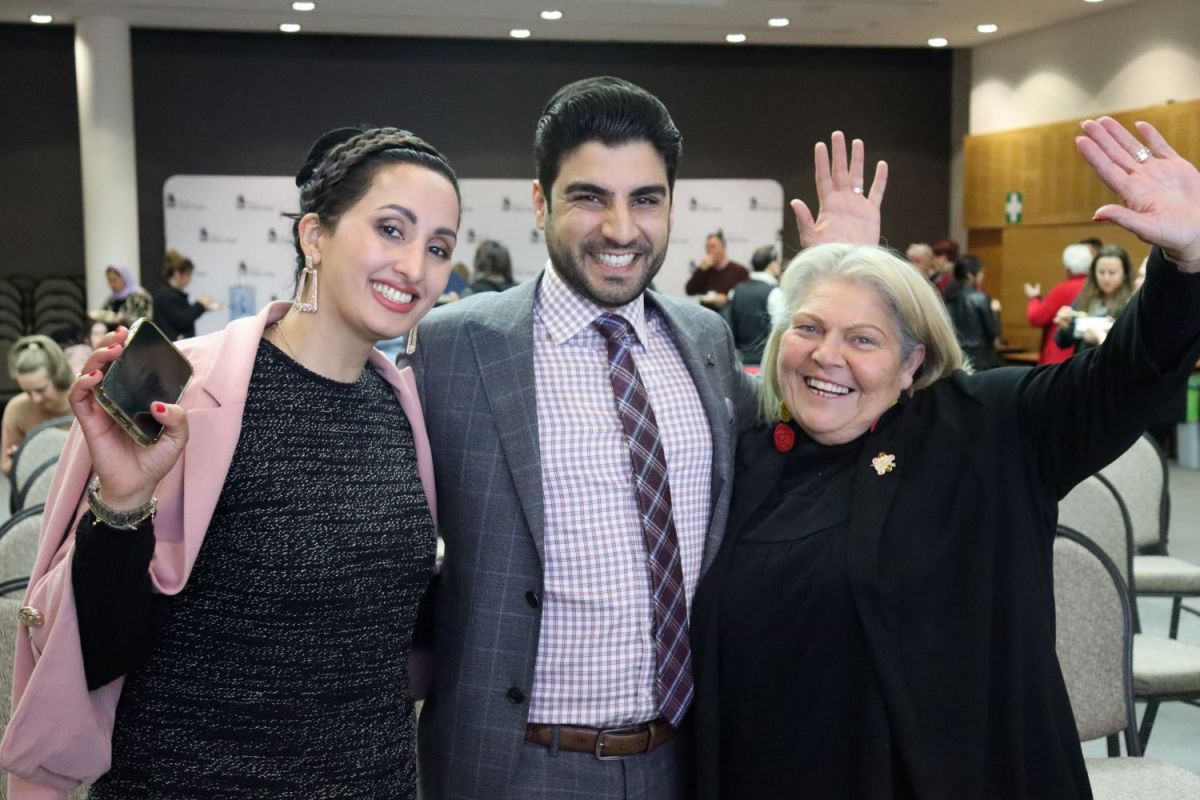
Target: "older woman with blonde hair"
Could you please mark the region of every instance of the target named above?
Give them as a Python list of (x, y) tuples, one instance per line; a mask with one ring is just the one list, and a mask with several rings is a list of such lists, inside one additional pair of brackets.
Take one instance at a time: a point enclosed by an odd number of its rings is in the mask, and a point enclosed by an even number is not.
[[(1180, 389), (1200, 349), (1200, 172), (1177, 155), (1151, 126), (1139, 122), (1140, 141), (1110, 118), (1085, 122), (1077, 148), (1127, 206), (1106, 205), (1096, 213), (1155, 245), (1144, 287), (1112, 329), (1105, 344), (1061, 364), (970, 374), (937, 293), (913, 267), (881, 248), (824, 244), (796, 257), (782, 280), (789, 319), (773, 330), (764, 362), (763, 426), (741, 437), (728, 532), (697, 593), (693, 610), (699, 790), (704, 798), (833, 797), (878, 798), (1091, 798), (1072, 712), (1055, 651), (1052, 554), (1057, 502), (1078, 482), (1107, 464), (1137, 439), (1156, 407)], [(831, 199), (868, 206), (843, 165)]]

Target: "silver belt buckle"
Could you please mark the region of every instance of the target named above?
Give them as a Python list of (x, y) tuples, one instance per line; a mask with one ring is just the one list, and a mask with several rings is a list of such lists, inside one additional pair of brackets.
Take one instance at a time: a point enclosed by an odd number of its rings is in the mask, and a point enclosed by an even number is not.
[(603, 761), (618, 760), (641, 753), (636, 753), (625, 755), (604, 755), (602, 752), (606, 735), (611, 734), (638, 733), (643, 728), (649, 736), (649, 722), (639, 724), (621, 727), (604, 729), (598, 731), (594, 750), (594, 754), (597, 759)]

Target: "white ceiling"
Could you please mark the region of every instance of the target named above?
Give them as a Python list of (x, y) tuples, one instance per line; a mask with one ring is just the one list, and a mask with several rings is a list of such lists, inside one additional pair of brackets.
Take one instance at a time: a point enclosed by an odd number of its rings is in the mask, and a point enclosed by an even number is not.
[[(316, 0), (316, 11), (302, 13), (291, 10), (291, 0), (0, 0), (0, 22), (27, 22), (31, 13), (51, 13), (57, 25), (85, 15), (117, 15), (136, 27), (277, 32), (280, 22), (298, 22), (304, 27), (300, 36), (310, 33), (485, 38), (507, 38), (511, 28), (528, 28), (532, 34), (528, 41), (547, 40), (702, 43), (723, 43), (727, 33), (745, 33), (748, 45), (923, 46), (931, 36), (945, 36), (953, 47), (968, 47), (1138, 1), (1121, 0), (1087, 3), (1082, 0), (685, 0), (341, 0)], [(542, 9), (560, 9), (564, 17), (555, 23), (539, 19)], [(767, 19), (786, 16), (792, 23), (786, 28), (768, 28)], [(999, 32), (987, 35), (976, 32), (977, 23), (997, 23)]]

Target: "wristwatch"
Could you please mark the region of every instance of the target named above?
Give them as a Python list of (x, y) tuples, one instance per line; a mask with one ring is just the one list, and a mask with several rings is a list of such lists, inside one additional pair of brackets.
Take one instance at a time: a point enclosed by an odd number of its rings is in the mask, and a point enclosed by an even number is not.
[(144, 504), (132, 510), (123, 512), (115, 510), (103, 503), (99, 496), (100, 480), (98, 474), (90, 481), (87, 491), (87, 501), (90, 510), (96, 520), (112, 528), (131, 531), (136, 530), (141, 523), (148, 519), (153, 519), (157, 510), (157, 498), (153, 496)]

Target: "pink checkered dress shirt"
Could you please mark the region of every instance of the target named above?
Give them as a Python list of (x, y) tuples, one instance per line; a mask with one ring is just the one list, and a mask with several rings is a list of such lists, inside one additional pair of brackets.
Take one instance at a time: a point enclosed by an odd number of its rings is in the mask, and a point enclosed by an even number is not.
[[(614, 403), (605, 342), (592, 323), (604, 309), (579, 296), (548, 265), (534, 307), (534, 360), (544, 506), (544, 589), (542, 622), (528, 721), (604, 727), (638, 723), (657, 717), (651, 588), (640, 515), (632, 478), (629, 450)], [(613, 311), (631, 323), (639, 341), (632, 353), (657, 418), (666, 457), (688, 607), (696, 588), (711, 511), (712, 443), (710, 429), (696, 389), (662, 316), (639, 299)]]

